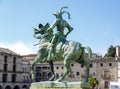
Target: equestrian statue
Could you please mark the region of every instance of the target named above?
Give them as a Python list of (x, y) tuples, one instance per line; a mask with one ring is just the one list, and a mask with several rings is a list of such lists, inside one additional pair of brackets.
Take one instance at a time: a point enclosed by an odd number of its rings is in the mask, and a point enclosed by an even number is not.
[[(54, 68), (53, 62), (56, 61), (63, 61), (65, 66), (66, 70), (63, 76), (62, 76), (58, 79), (56, 81), (60, 82), (68, 75), (71, 70), (70, 64), (72, 61), (76, 61), (77, 63), (85, 65), (86, 69), (86, 73), (85, 82), (88, 82), (89, 74), (89, 69), (90, 63), (84, 59), (85, 53), (85, 49), (87, 50), (91, 61), (92, 59), (92, 51), (89, 47), (85, 47), (80, 44), (79, 42), (73, 41), (67, 41), (66, 38), (73, 29), (63, 18), (62, 16), (65, 12), (68, 16), (68, 19), (70, 19), (70, 15), (69, 12), (65, 11), (62, 10), (68, 7), (62, 7), (60, 10), (53, 14), (56, 18), (56, 20), (50, 25), (48, 22), (46, 25), (40, 24), (39, 23), (38, 28), (34, 28), (34, 37), (38, 39), (40, 39), (39, 46), (37, 53), (37, 56), (32, 63), (31, 67), (32, 79), (34, 81), (36, 79), (34, 67), (37, 63), (42, 62), (46, 62), (50, 64), (51, 71), (52, 75), (50, 79), (48, 80), (53, 81), (55, 77), (54, 70), (53, 66)], [(69, 32), (64, 33), (65, 27), (68, 31)], [(53, 35), (54, 30), (56, 30), (54, 34)]]

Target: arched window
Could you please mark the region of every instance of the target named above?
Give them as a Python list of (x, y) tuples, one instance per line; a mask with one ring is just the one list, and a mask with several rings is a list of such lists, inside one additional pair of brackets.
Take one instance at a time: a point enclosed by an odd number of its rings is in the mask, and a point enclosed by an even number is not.
[(20, 89), (18, 85), (17, 85), (12, 89)]
[(11, 87), (10, 86), (6, 86), (5, 89), (11, 89)]
[(27, 85), (23, 85), (22, 88), (23, 89), (27, 89)]

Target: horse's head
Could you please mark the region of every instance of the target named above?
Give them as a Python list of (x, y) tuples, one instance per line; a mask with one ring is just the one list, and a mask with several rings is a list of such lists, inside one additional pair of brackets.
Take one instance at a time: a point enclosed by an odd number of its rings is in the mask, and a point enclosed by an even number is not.
[(35, 27), (34, 29), (34, 33), (37, 34), (45, 34), (50, 25), (48, 22), (44, 27), (42, 24), (39, 24), (37, 30)]
[(40, 39), (41, 42), (47, 42), (48, 40), (48, 42), (52, 39), (53, 35), (53, 30), (48, 30), (50, 26), (50, 24), (48, 23), (45, 25), (39, 24), (37, 30), (35, 27), (34, 30), (34, 35), (33, 36), (38, 39)]

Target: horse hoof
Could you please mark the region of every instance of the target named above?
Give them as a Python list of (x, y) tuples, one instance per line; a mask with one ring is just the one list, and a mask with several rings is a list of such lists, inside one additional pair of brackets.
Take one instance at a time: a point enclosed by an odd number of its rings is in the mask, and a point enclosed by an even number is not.
[(56, 82), (61, 82), (62, 80), (61, 79), (57, 79)]
[(54, 81), (54, 79), (49, 79), (49, 81)]

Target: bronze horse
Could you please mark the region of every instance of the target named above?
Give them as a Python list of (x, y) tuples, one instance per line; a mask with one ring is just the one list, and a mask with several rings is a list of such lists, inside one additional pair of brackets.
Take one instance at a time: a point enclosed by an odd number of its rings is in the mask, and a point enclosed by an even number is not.
[(39, 50), (38, 48), (37, 56), (34, 61), (33, 61), (31, 66), (32, 70), (31, 72), (32, 74), (32, 78), (34, 81), (36, 77), (35, 74), (34, 67), (37, 63), (42, 62), (48, 62), (50, 65), (51, 70), (52, 74), (52, 77), (48, 80), (53, 81), (55, 77), (53, 66), (55, 65), (53, 65), (53, 61), (63, 61), (64, 63), (64, 67), (65, 65), (66, 70), (63, 76), (62, 76), (58, 79), (55, 81), (62, 81), (68, 74), (71, 70), (71, 69), (70, 65), (71, 61), (75, 61), (80, 64), (82, 64), (86, 66), (86, 73), (85, 82), (88, 82), (89, 74), (89, 69), (90, 63), (85, 60), (84, 61), (85, 48), (88, 51), (90, 59), (92, 59), (92, 52), (90, 48), (88, 47), (83, 47), (79, 42), (73, 41), (68, 41), (64, 39), (59, 42), (61, 43), (56, 44), (56, 47), (54, 48), (55, 54), (55, 58), (54, 58), (51, 60), (46, 60), (48, 55), (49, 47), (51, 45), (50, 41), (53, 36), (53, 31), (49, 31), (47, 30), (49, 26), (48, 22), (45, 26), (42, 26), (38, 29), (34, 29), (34, 37), (38, 39), (40, 39)]

